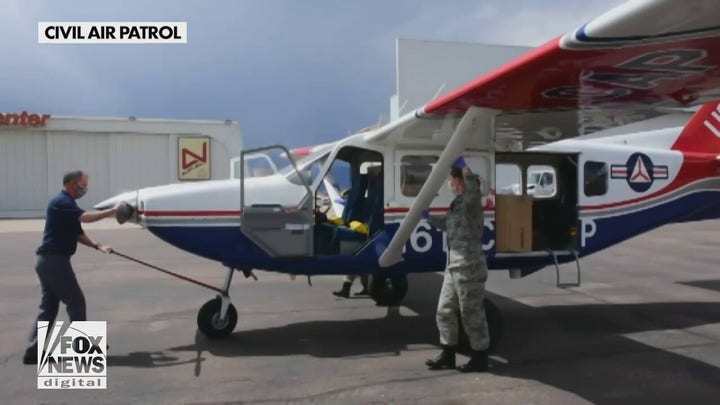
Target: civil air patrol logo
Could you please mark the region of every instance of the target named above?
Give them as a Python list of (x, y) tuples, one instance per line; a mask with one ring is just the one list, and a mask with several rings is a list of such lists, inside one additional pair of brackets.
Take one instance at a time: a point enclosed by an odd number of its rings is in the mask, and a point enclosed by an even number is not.
[(611, 165), (611, 178), (616, 179), (622, 179), (626, 180), (631, 189), (637, 192), (644, 192), (648, 190), (656, 179), (668, 179), (669, 175), (668, 165), (655, 165), (652, 161), (649, 156), (639, 152), (631, 155), (624, 165), (618, 164)]

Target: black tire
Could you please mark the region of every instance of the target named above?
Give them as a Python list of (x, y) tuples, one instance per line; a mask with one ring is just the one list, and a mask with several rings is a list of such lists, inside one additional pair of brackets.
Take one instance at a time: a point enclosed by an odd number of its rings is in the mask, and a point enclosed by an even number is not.
[[(502, 336), (503, 328), (503, 318), (500, 310), (490, 299), (484, 299), (484, 305), (486, 318), (490, 340), (488, 351), (494, 350)], [(468, 337), (463, 327), (462, 320), (458, 314), (458, 344), (461, 351), (469, 352), (471, 349)]]
[(218, 297), (207, 302), (201, 307), (198, 313), (197, 318), (198, 329), (208, 338), (220, 338), (228, 336), (235, 328), (237, 321), (237, 313), (234, 306), (231, 302), (227, 311), (225, 322), (219, 322), (221, 306), (221, 299)]
[(377, 273), (369, 275), (367, 283), (368, 293), (379, 306), (396, 306), (401, 303), (408, 291), (408, 283), (407, 276), (403, 275), (391, 277)]

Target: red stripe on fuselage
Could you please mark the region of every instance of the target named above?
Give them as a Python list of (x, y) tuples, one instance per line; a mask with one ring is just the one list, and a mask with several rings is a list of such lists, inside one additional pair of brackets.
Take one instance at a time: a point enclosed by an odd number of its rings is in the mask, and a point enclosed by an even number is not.
[(243, 211), (139, 211), (138, 214), (149, 217), (167, 217), (171, 216), (184, 217), (200, 217), (223, 216), (240, 216)]

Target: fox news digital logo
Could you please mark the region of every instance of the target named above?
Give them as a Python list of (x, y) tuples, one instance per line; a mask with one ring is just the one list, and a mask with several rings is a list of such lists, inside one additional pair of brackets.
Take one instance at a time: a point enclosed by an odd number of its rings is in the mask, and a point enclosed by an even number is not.
[(49, 331), (48, 321), (39, 321), (38, 326), (38, 389), (107, 389), (106, 321), (82, 321), (70, 322), (66, 327), (62, 321), (55, 322), (55, 326)]

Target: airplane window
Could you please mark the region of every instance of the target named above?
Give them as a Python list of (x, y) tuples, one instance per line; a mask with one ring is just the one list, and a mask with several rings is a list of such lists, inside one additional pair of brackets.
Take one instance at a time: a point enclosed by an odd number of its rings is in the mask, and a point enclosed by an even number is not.
[(584, 165), (584, 192), (586, 196), (601, 196), (607, 194), (608, 184), (608, 167), (606, 163), (594, 161), (587, 161)]
[(400, 180), (402, 195), (409, 197), (414, 197), (418, 195), (424, 183), (429, 176), (432, 170), (433, 164), (437, 162), (438, 156), (418, 156), (406, 155), (401, 158), (400, 167)]
[(550, 198), (556, 195), (557, 188), (554, 182), (554, 177), (555, 171), (553, 167), (545, 165), (532, 165), (528, 167), (527, 174), (527, 194), (531, 195), (535, 198)]
[(522, 181), (520, 168), (516, 164), (504, 163), (498, 163), (496, 166), (496, 174), (497, 194), (502, 194), (521, 195), (522, 191), (520, 187)]

